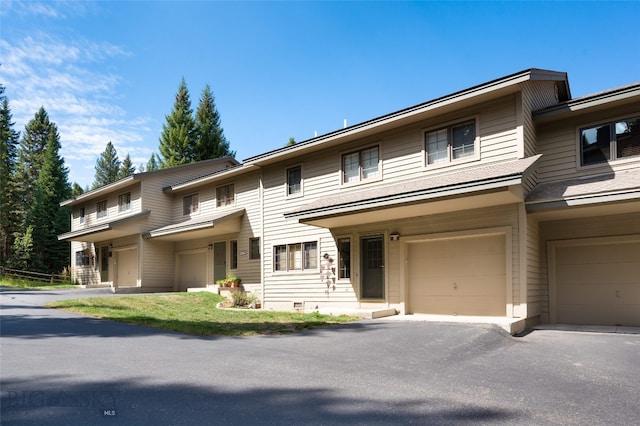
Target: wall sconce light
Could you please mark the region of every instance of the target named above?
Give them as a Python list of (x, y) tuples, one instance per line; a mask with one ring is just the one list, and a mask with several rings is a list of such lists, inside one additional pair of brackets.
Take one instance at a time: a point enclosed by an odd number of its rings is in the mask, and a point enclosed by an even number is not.
[(398, 241), (400, 239), (400, 235), (397, 233), (392, 233), (388, 236), (390, 237), (390, 241)]
[(213, 245), (211, 244), (210, 244), (207, 246), (208, 250), (212, 250), (213, 249)]

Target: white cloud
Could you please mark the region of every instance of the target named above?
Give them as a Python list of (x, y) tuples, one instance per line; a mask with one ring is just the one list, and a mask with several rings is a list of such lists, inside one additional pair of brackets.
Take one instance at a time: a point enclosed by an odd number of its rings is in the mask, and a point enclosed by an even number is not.
[[(61, 153), (71, 170), (70, 179), (79, 181), (84, 187), (93, 180), (93, 166), (98, 155), (103, 151), (110, 140), (123, 158), (129, 153), (134, 161), (151, 156), (151, 150), (143, 146), (144, 137), (151, 131), (148, 117), (128, 117), (127, 113), (118, 103), (117, 86), (123, 83), (123, 78), (115, 72), (104, 71), (104, 63), (110, 65), (129, 54), (123, 47), (107, 43), (90, 41), (82, 39), (65, 40), (50, 34), (38, 33), (16, 40), (0, 39), (0, 50), (4, 53), (0, 68), (1, 82), (5, 87), (15, 123), (15, 130), (21, 131), (42, 105), (58, 128), (62, 147)], [(32, 13), (46, 13), (47, 5), (42, 5), (42, 10), (33, 7)], [(84, 169), (88, 161), (92, 166), (90, 170)]]

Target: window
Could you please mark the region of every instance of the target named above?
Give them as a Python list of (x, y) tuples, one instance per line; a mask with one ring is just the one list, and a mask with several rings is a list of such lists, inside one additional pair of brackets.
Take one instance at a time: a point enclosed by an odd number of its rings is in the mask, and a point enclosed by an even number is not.
[(289, 196), (303, 193), (302, 192), (302, 179), (301, 166), (298, 166), (287, 169), (286, 173), (287, 175), (287, 195)]
[(79, 220), (80, 224), (84, 224), (85, 222), (85, 207), (81, 207), (79, 210)]
[(234, 184), (231, 184), (216, 188), (217, 207), (229, 206), (234, 205), (235, 201), (235, 191)]
[(476, 141), (476, 124), (474, 119), (469, 121), (430, 131), (425, 133), (425, 141), (428, 165), (449, 162), (462, 158), (474, 156), (476, 151), (475, 147)]
[(131, 210), (131, 194), (130, 192), (128, 193), (119, 195), (118, 200), (118, 206), (119, 212), (123, 212)]
[(640, 117), (634, 117), (586, 128), (580, 129), (581, 161), (581, 165), (585, 165), (596, 164), (631, 156), (640, 155)]
[(342, 159), (343, 175), (343, 183), (351, 183), (379, 177), (379, 146), (373, 147), (343, 155)]
[(90, 254), (88, 249), (84, 249), (86, 250), (76, 251), (75, 255), (76, 257), (76, 266), (90, 266), (91, 262)]
[(230, 269), (237, 269), (238, 267), (238, 245), (237, 240), (232, 240), (230, 241), (231, 259), (231, 264)]
[(197, 212), (199, 207), (199, 203), (198, 194), (194, 194), (183, 197), (183, 215), (189, 215)]
[(318, 268), (317, 242), (308, 242), (304, 243), (298, 243), (274, 246), (274, 271), (309, 270), (313, 270)]
[(259, 237), (257, 238), (250, 238), (249, 241), (249, 259), (252, 260), (259, 260), (260, 258), (260, 239)]
[(350, 238), (339, 238), (338, 241), (338, 279), (350, 279), (351, 261), (350, 257), (351, 247), (351, 242)]
[(97, 218), (102, 218), (107, 216), (107, 202), (105, 199), (104, 201), (98, 202), (96, 208), (97, 214)]

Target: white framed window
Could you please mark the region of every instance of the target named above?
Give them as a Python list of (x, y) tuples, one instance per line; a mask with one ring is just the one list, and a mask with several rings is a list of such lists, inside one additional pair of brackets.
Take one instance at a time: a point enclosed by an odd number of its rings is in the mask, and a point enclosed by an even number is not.
[(229, 184), (216, 188), (216, 206), (218, 207), (231, 206), (235, 205), (235, 184)]
[(286, 169), (286, 195), (291, 196), (302, 195), (302, 166), (296, 166)]
[(85, 207), (81, 207), (79, 210), (79, 222), (80, 224), (84, 224), (85, 222), (85, 218), (86, 212)]
[(104, 200), (99, 202), (96, 205), (96, 212), (97, 218), (102, 218), (107, 217), (108, 213), (107, 206), (107, 202), (108, 201)]
[(379, 146), (373, 146), (357, 151), (348, 153), (342, 155), (342, 183), (345, 184), (360, 182), (367, 180), (380, 178), (381, 174), (380, 169), (380, 165)]
[(199, 197), (197, 193), (189, 195), (183, 197), (183, 215), (188, 215), (193, 214), (198, 212), (199, 208)]
[(230, 243), (230, 252), (231, 262), (230, 269), (235, 270), (239, 269), (238, 268), (238, 244), (237, 240), (231, 240)]
[(122, 194), (118, 196), (118, 208), (119, 212), (123, 212), (130, 211), (131, 209), (131, 194), (129, 191), (128, 193)]
[(585, 127), (580, 129), (580, 160), (582, 166), (602, 163), (627, 157), (640, 155), (640, 116), (602, 123), (594, 126)]
[(459, 161), (463, 161), (472, 159), (476, 159), (479, 152), (477, 132), (477, 120), (474, 118), (438, 128), (425, 131), (425, 140), (426, 162), (428, 166), (443, 164)]
[(90, 253), (88, 249), (84, 249), (84, 250), (77, 251), (75, 252), (76, 260), (76, 266), (90, 266), (91, 264), (91, 258)]
[(317, 241), (311, 242), (278, 245), (274, 246), (273, 252), (274, 266), (274, 271), (291, 271), (314, 270), (318, 270), (318, 258)]

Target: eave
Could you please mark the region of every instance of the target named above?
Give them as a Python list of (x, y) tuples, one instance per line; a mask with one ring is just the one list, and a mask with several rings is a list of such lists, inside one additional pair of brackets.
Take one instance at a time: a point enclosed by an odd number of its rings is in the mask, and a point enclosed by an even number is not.
[(176, 223), (152, 230), (143, 234), (144, 239), (152, 239), (168, 241), (180, 241), (218, 235), (236, 233), (240, 231), (240, 224), (241, 217), (245, 215), (245, 208), (239, 208), (237, 209), (229, 210), (218, 212), (212, 215), (192, 218), (186, 221)]
[(139, 234), (139, 225), (131, 226), (133, 223), (150, 215), (150, 209), (142, 212), (111, 221), (87, 227), (77, 230), (58, 235), (58, 240), (92, 242), (104, 241), (131, 235)]

